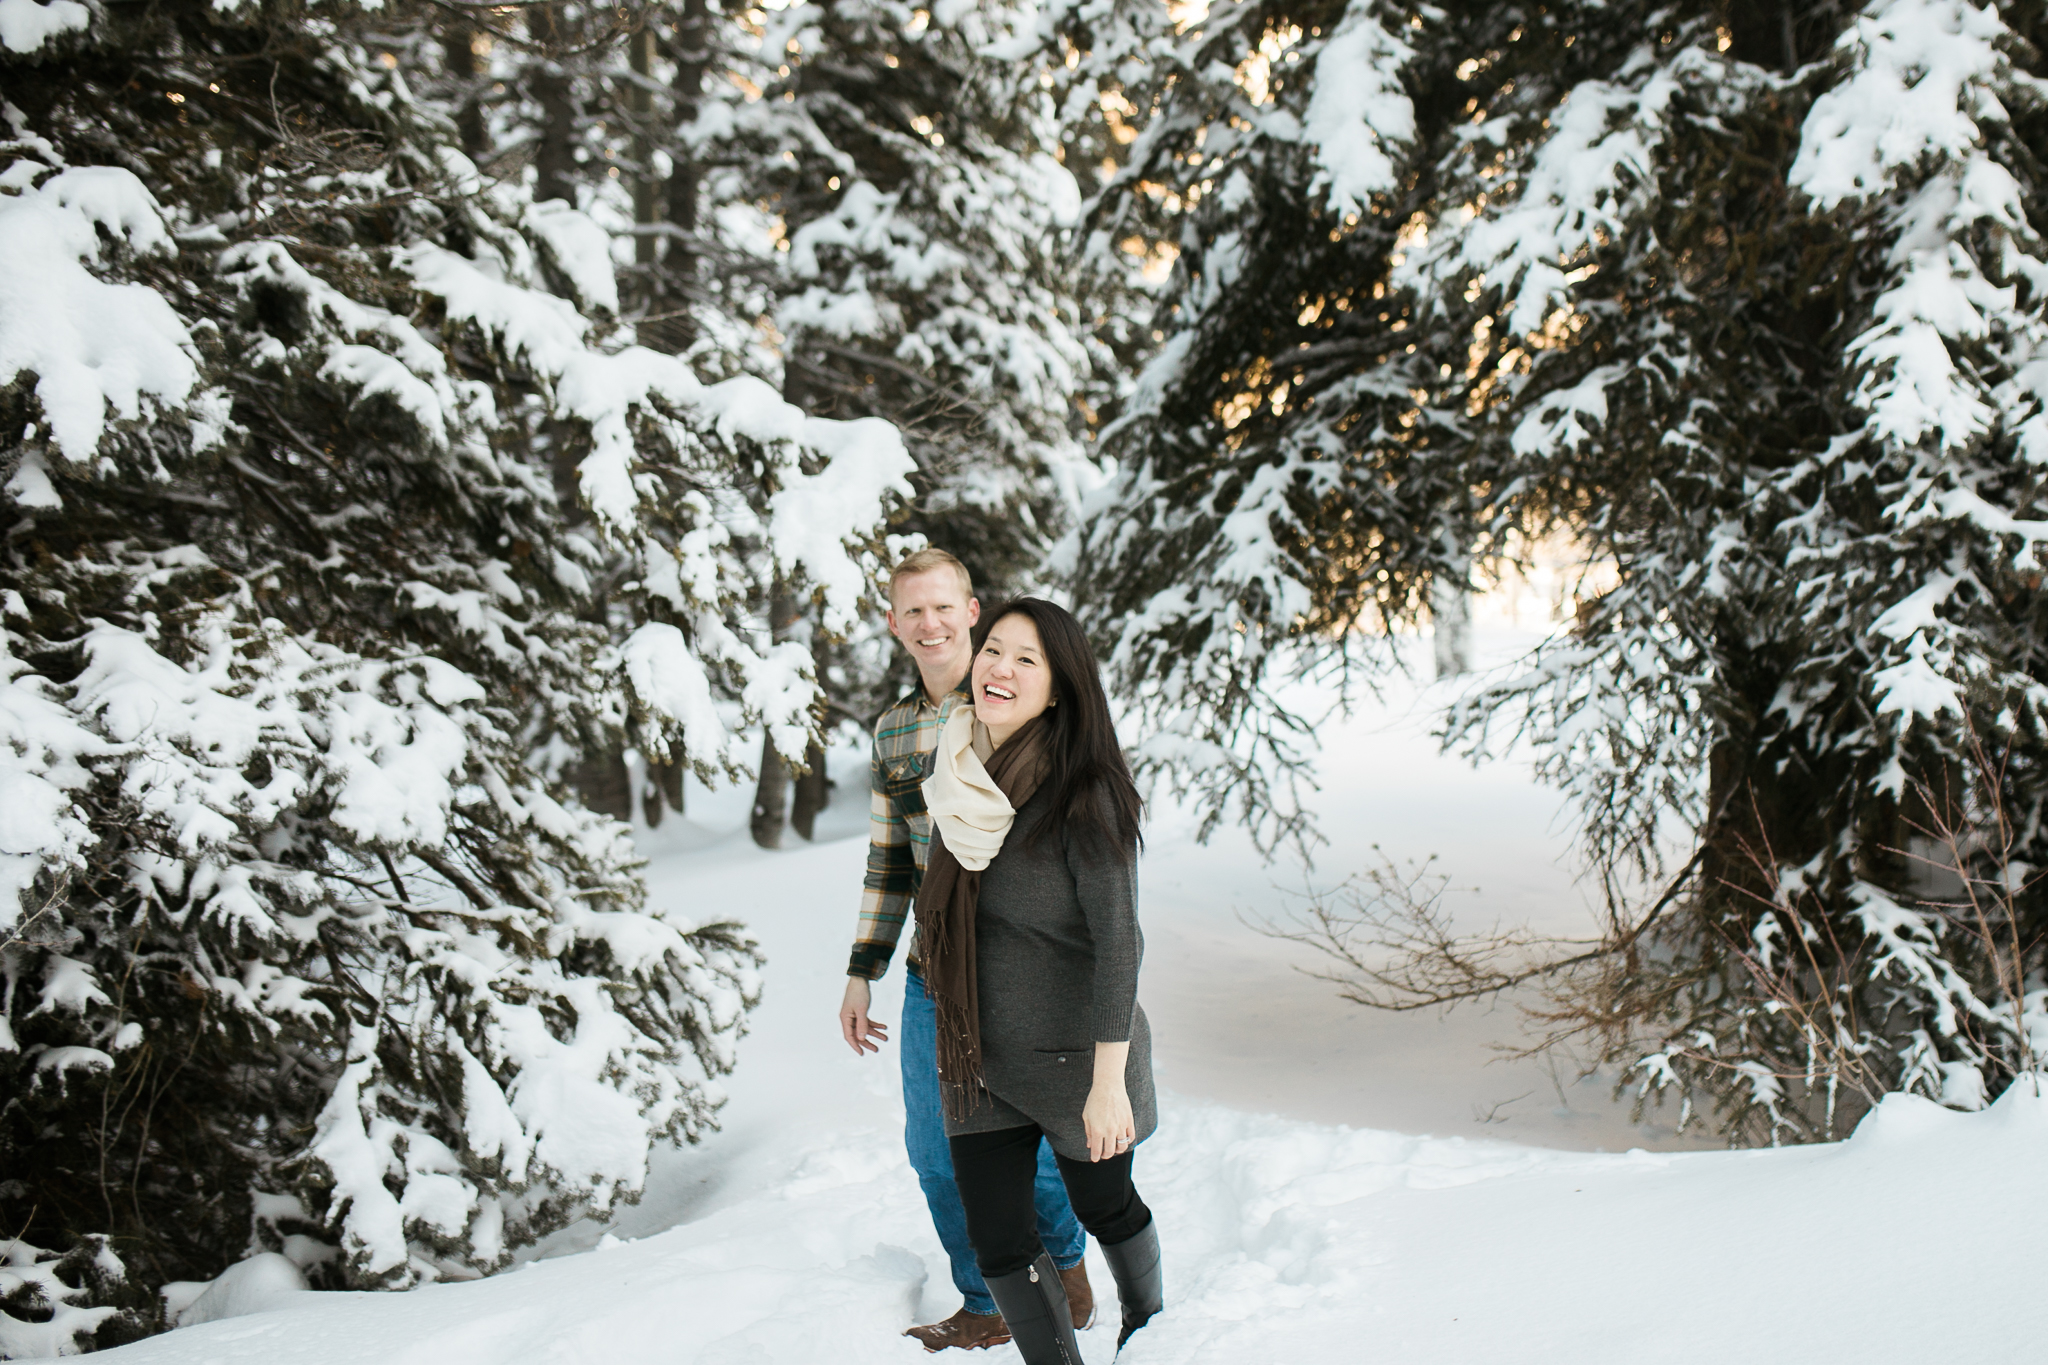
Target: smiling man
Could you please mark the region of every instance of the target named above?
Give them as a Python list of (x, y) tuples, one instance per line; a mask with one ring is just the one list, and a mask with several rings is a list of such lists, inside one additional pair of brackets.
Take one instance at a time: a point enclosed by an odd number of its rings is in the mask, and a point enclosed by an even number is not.
[[(884, 712), (876, 728), (871, 764), (871, 839), (859, 924), (839, 1019), (843, 1039), (859, 1054), (879, 1051), (888, 1027), (870, 1018), (871, 982), (886, 973), (926, 866), (932, 826), (921, 792), (944, 719), (955, 707), (969, 703), (966, 689), (973, 653), (971, 632), (980, 615), (968, 571), (955, 556), (929, 547), (905, 558), (891, 574), (888, 627), (919, 667), (920, 685)], [(907, 1330), (930, 1351), (996, 1345), (1011, 1339), (975, 1262), (945, 1134), (937, 1069), (933, 1006), (922, 979), (915, 936), (906, 959), (905, 1005), (899, 1048), (906, 1114), (905, 1141), (964, 1305), (948, 1319)], [(1082, 1262), (1085, 1240), (1049, 1147), (1041, 1142), (1034, 1193), (1040, 1238), (1059, 1268), (1077, 1330), (1092, 1318), (1093, 1298)]]

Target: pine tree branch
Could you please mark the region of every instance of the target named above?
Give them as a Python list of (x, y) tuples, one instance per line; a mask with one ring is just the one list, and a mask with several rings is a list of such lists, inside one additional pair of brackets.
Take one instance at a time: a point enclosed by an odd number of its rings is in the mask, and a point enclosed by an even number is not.
[(882, 356), (808, 337), (804, 343), (824, 353), (864, 365), (888, 370), (937, 395), (942, 396), (971, 411), (980, 412), (984, 406), (958, 390), (934, 380), (928, 374), (891, 357)]
[(499, 903), (484, 894), (482, 890), (450, 860), (437, 850), (421, 845), (411, 850), (413, 855), (444, 878), (480, 911), (493, 911)]

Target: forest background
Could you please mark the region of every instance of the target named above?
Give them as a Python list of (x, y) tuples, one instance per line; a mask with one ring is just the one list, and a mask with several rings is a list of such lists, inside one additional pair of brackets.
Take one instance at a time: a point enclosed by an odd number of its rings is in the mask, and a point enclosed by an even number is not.
[(1144, 775), (1284, 857), (1314, 854), (1315, 694), (1340, 703), (1399, 667), (1392, 633), (1429, 624), (1453, 672), (1466, 596), (1550, 546), (1583, 568), (1567, 628), (1518, 665), (1460, 689), (1441, 736), (1478, 759), (1518, 738), (1569, 797), (1604, 923), (1586, 943), (1457, 935), (1425, 883), (1371, 868), (1292, 923), (1368, 1003), (1414, 1008), (1542, 985), (1536, 1036), (1627, 1067), (1734, 1143), (1837, 1137), (1890, 1091), (1980, 1109), (2048, 1052), (2043, 951), (2041, 469), (2048, 464), (2047, 14), (2032, 3), (1155, 4), (525, 4), (0, 0), (0, 447), (9, 517), (0, 581), (0, 1236), (0, 1331), (39, 1326), (102, 1347), (166, 1325), (156, 1289), (270, 1249), (329, 1286), (394, 1288), (503, 1268), (517, 1248), (639, 1192), (650, 1150), (712, 1126), (760, 964), (741, 924), (647, 899), (622, 817), (675, 810), (683, 776), (754, 783), (756, 841), (809, 837), (833, 729), (866, 724), (907, 682), (874, 618), (878, 575), (923, 540), (959, 551), (988, 601), (1025, 589), (1061, 594), (1091, 625)]

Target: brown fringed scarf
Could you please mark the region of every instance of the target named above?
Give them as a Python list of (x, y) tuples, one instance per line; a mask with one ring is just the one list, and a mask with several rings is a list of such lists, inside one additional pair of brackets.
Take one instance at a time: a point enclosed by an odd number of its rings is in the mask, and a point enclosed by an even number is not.
[[(956, 1120), (970, 1116), (983, 1094), (976, 958), (976, 922), (981, 872), (966, 869), (944, 845), (935, 820), (927, 867), (914, 905), (926, 983), (935, 1007), (938, 1070), (945, 1113)], [(1027, 722), (988, 758), (985, 767), (1014, 809), (1022, 809), (1049, 770), (1043, 716)]]

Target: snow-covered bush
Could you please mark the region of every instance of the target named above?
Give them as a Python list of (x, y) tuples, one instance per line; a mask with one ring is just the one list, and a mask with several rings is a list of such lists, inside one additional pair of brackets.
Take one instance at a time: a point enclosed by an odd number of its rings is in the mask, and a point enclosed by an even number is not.
[(17, 1237), (0, 1254), (0, 1360), (74, 1354), (80, 1337), (106, 1347), (147, 1335), (156, 1325), (157, 1314), (146, 1293), (127, 1276), (126, 1268), (102, 1234), (79, 1237), (68, 1251), (61, 1253), (38, 1248)]
[[(4, 53), (7, 135), (0, 148), (0, 444), (9, 521), (0, 587), (0, 1222), (38, 1246), (106, 1233), (135, 1283), (207, 1278), (256, 1247), (283, 1251), (331, 1283), (378, 1287), (488, 1271), (564, 1220), (637, 1197), (651, 1145), (704, 1132), (756, 986), (756, 953), (725, 907), (648, 907), (624, 826), (584, 810), (550, 775), (587, 748), (629, 742), (712, 775), (743, 773), (736, 726), (762, 724), (783, 754), (803, 753), (818, 697), (807, 650), (768, 641), (758, 619), (772, 581), (812, 602), (825, 629), (846, 629), (865, 596), (868, 544), (912, 466), (893, 427), (809, 417), (753, 378), (706, 385), (683, 363), (608, 329), (606, 261), (565, 255), (576, 212), (476, 172), (447, 107), (416, 97), (406, 74), (440, 9), (256, 6), (96, 11), (84, 31)], [(594, 571), (620, 561), (632, 570), (591, 613)]]
[[(1972, 1041), (1957, 1019), (1957, 991), (2016, 1022), (2044, 972), (2042, 909), (2024, 873), (2015, 884), (2019, 973), (2002, 976), (1944, 911), (1915, 858), (1949, 795), (1979, 788), (2019, 837), (2010, 859), (2038, 866), (2044, 648), (2037, 556), (2048, 365), (2041, 30), (2029, 8), (1945, 0), (1875, 0), (1859, 10), (1618, 3), (1434, 7), (1356, 2), (1341, 6), (1220, 6), (1177, 30), (1140, 5), (1053, 10), (1047, 32), (1076, 51), (1074, 112), (1115, 107), (1137, 132), (1128, 169), (1090, 209), (1107, 240), (1131, 233), (1177, 254), (1159, 350), (1109, 448), (1124, 470), (1073, 543), (1075, 583), (1121, 626), (1115, 669), (1154, 723), (1149, 755), (1209, 794), (1290, 829), (1284, 783), (1310, 750), (1268, 679), (1375, 662), (1367, 626), (1418, 616), (1430, 581), (1561, 525), (1619, 572), (1618, 586), (1579, 604), (1569, 633), (1453, 710), (1446, 736), (1482, 755), (1519, 733), (1576, 801), (1590, 862), (1621, 893), (1607, 952), (1560, 987), (1610, 1058), (1719, 1107), (1730, 1132), (1753, 1138), (1841, 1131), (1808, 1028), (1847, 992), (1873, 1090), (1993, 1094), (2031, 1054), (2016, 1023)], [(1793, 900), (1815, 962), (1767, 984), (1753, 970), (1758, 933), (1790, 942)], [(1689, 829), (1698, 852), (1666, 867), (1666, 840)]]

